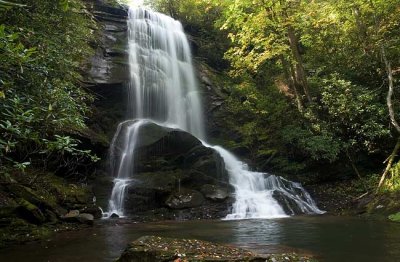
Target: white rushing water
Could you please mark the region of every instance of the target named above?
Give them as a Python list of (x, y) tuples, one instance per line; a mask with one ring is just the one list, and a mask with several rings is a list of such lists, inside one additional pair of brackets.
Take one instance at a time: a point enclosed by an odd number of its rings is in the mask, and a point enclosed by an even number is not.
[(192, 63), (191, 53), (189, 44), (180, 22), (175, 20), (168, 16), (142, 8), (130, 8), (129, 13), (129, 18), (128, 22), (129, 34), (128, 42), (129, 46), (129, 61), (131, 78), (129, 96), (131, 100), (129, 104), (132, 117), (152, 119), (158, 122), (164, 122), (169, 125), (173, 125), (194, 135), (199, 138), (204, 138), (203, 116), (201, 104), (198, 93), (196, 80)]
[[(306, 214), (320, 214), (325, 213), (316, 206), (314, 201), (306, 190), (298, 183), (292, 182), (280, 177), (259, 172), (250, 171), (247, 164), (239, 160), (231, 153), (225, 149), (219, 146), (211, 146), (204, 143), (203, 144), (214, 149), (220, 154), (224, 161), (226, 169), (229, 175), (229, 181), (235, 190), (235, 201), (233, 205), (231, 214), (227, 214), (226, 220), (239, 219), (272, 218), (279, 218), (297, 214), (291, 205), (296, 206), (296, 210)], [(287, 213), (273, 196), (275, 193), (279, 196), (286, 205), (289, 212)]]
[(138, 120), (128, 120), (120, 123), (112, 141), (110, 152), (110, 164), (112, 173), (115, 178), (108, 209), (104, 217), (108, 217), (114, 213), (121, 217), (124, 213), (125, 190), (130, 184), (136, 182), (133, 178), (135, 160), (135, 150), (140, 138), (140, 127), (146, 123), (153, 122), (164, 126), (178, 128), (188, 132), (200, 139), (205, 146), (213, 148), (223, 159), (229, 176), (230, 184), (235, 188), (235, 202), (232, 208), (232, 213), (225, 219), (270, 218), (284, 217), (296, 213), (291, 208), (288, 215), (274, 197), (274, 193), (290, 204), (298, 205), (296, 209), (304, 213), (323, 213), (317, 207), (309, 195), (300, 185), (272, 175), (250, 171), (247, 165), (236, 158), (231, 153), (219, 146), (211, 146), (204, 142), (205, 138), (201, 103), (193, 67), (189, 44), (180, 22), (160, 13), (136, 6), (129, 9), (128, 27), (129, 33), (128, 39), (130, 74), (131, 80), (129, 86), (128, 118)]
[(108, 209), (104, 216), (108, 217), (114, 213), (120, 216), (124, 216), (124, 202), (125, 190), (129, 184), (135, 182), (131, 178), (134, 172), (134, 155), (140, 127), (150, 120), (162, 125), (182, 129), (192, 134), (200, 139), (204, 139), (203, 114), (193, 67), (190, 48), (188, 41), (179, 22), (163, 14), (139, 7), (130, 7), (128, 17), (128, 43), (130, 74), (130, 82), (128, 86), (128, 119), (142, 119), (138, 121), (130, 120), (120, 123), (112, 141), (110, 152), (111, 171), (115, 178)]
[(146, 123), (146, 120), (130, 121), (129, 120), (120, 123), (112, 141), (110, 151), (110, 168), (115, 177), (114, 184), (109, 202), (108, 212), (104, 214), (107, 217), (114, 213), (121, 217), (124, 217), (124, 200), (126, 187), (133, 181), (131, 177), (133, 173), (134, 163), (134, 152), (138, 139), (140, 126)]

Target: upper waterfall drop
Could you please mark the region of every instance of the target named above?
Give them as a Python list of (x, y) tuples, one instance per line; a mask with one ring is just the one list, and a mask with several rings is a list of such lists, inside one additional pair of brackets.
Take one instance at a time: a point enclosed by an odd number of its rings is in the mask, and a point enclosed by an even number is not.
[(188, 132), (200, 139), (205, 139), (202, 108), (193, 67), (189, 43), (180, 22), (168, 16), (141, 7), (129, 9), (128, 28), (128, 39), (130, 74), (131, 80), (129, 84), (129, 118), (151, 119), (168, 126), (173, 126)]

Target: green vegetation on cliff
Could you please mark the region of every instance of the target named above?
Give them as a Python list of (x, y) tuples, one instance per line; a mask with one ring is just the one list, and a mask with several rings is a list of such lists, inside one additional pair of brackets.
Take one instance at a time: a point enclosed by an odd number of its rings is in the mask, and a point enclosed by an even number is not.
[(209, 64), (231, 78), (219, 77), (227, 94), (225, 104), (235, 120), (236, 124), (225, 123), (242, 136), (235, 143), (248, 148), (251, 158), (261, 165), (266, 162), (273, 171), (296, 173), (310, 172), (318, 174), (318, 179), (328, 178), (332, 174), (339, 174), (343, 177), (364, 177), (369, 174), (380, 173), (384, 166), (382, 162), (390, 155), (385, 189), (395, 189), (398, 166), (390, 169), (397, 160), (395, 146), (399, 134), (395, 117), (398, 110), (397, 90), (400, 47), (400, 4), (397, 0), (387, 1), (376, 0), (338, 1), (277, 1), (253, 0), (229, 1), (197, 0), (181, 1), (157, 0), (154, 6), (182, 21), (187, 28), (199, 28), (188, 32), (207, 42), (196, 44), (207, 46), (207, 50), (215, 50), (213, 60), (225, 60), (229, 66), (225, 70), (209, 59), (210, 53), (198, 48), (197, 55), (206, 59)]
[(98, 160), (89, 150), (83, 150), (79, 148), (80, 141), (72, 136), (85, 128), (85, 118), (89, 112), (89, 104), (92, 100), (92, 96), (79, 85), (80, 73), (84, 70), (83, 63), (93, 52), (89, 42), (95, 39), (94, 30), (96, 26), (92, 16), (87, 10), (83, 1), (78, 0), (38, 1), (30, 1), (20, 0), (15, 4), (2, 1), (0, 8), (0, 75), (0, 165), (24, 169), (28, 166), (53, 170), (63, 168), (65, 173), (73, 173), (79, 162), (88, 162)]

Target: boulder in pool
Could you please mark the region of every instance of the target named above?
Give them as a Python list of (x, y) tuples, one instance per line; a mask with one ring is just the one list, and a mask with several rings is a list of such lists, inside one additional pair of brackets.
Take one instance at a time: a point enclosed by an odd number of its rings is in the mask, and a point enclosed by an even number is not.
[(192, 239), (179, 239), (151, 236), (144, 236), (130, 243), (117, 262), (143, 262), (174, 261), (207, 261), (211, 262), (216, 261), (224, 261), (228, 262), (235, 261), (243, 261), (262, 262), (267, 261), (268, 257), (262, 257), (250, 251), (229, 246), (203, 241)]

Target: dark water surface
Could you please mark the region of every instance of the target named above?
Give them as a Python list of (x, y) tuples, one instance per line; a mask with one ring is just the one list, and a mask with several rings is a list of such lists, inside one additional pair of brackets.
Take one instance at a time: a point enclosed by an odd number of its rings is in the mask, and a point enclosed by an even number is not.
[(57, 234), (47, 241), (28, 244), (0, 250), (0, 261), (10, 261), (14, 262), (25, 261), (35, 262), (48, 261), (81, 261), (85, 262), (100, 261), (112, 261), (117, 258), (129, 242), (143, 235), (153, 235), (173, 237), (193, 238), (234, 245), (254, 250), (260, 253), (269, 253), (291, 251), (293, 250), (303, 254), (312, 254), (321, 261), (344, 262), (348, 261), (379, 262), (391, 262), (400, 261), (400, 224), (383, 221), (368, 220), (359, 218), (318, 216), (316, 217), (295, 217), (282, 219), (264, 220), (214, 221), (162, 222), (157, 223), (129, 224), (122, 221), (102, 224), (96, 227), (75, 232), (67, 232)]

